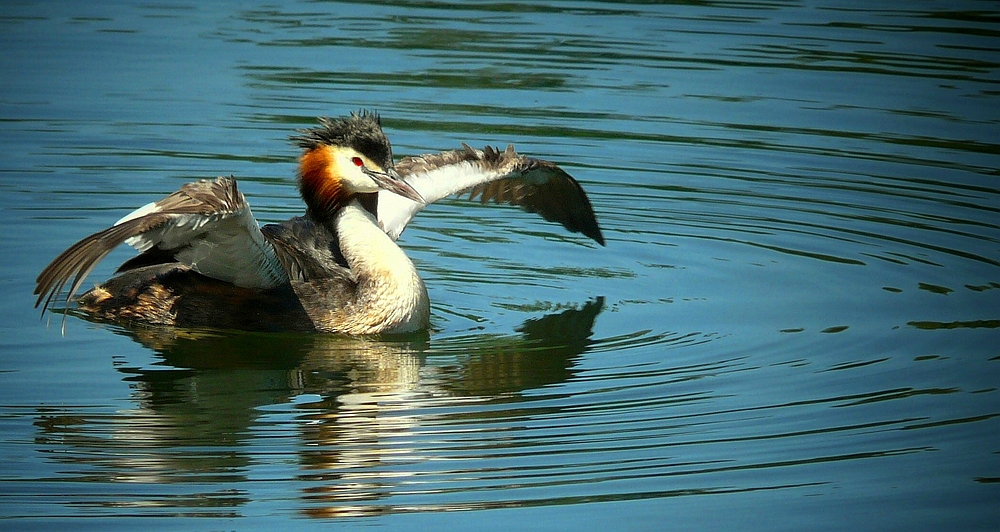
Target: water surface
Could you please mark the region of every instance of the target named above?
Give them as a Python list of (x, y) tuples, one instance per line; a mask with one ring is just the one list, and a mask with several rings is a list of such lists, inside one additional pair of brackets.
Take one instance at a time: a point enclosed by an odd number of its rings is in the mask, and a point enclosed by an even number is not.
[[(804, 2), (676, 3), (304, 2), (104, 6), (21, 2), (0, 12), (0, 218), (4, 264), (0, 288), (0, 528), (208, 529), (340, 525), (465, 529), (688, 529), (994, 529), (1000, 526), (1000, 197), (999, 12), (992, 1), (956, 2)], [(516, 144), (518, 151), (560, 163), (588, 190), (609, 244), (604, 248), (522, 211), (449, 199), (422, 212), (400, 240), (429, 285), (433, 331), (405, 341), (120, 327), (69, 317), (62, 335), (59, 314), (39, 320), (31, 292), (36, 274), (67, 245), (193, 179), (233, 174), (262, 222), (280, 221), (302, 211), (293, 183), (296, 150), (286, 137), (321, 116), (364, 108), (379, 110), (397, 157), (457, 147)], [(132, 252), (114, 252), (91, 276), (98, 283)]]

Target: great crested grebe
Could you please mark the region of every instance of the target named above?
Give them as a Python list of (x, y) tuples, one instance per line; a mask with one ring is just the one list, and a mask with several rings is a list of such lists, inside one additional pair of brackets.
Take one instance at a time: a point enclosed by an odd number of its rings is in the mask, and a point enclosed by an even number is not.
[(67, 305), (95, 265), (123, 241), (142, 253), (120, 265), (114, 277), (78, 297), (79, 309), (96, 319), (180, 326), (204, 326), (250, 330), (309, 330), (353, 335), (414, 332), (429, 327), (429, 294), (410, 259), (395, 242), (413, 216), (427, 204), (453, 194), (468, 192), (470, 198), (514, 204), (605, 245), (589, 199), (576, 180), (552, 162), (517, 155), (511, 145), (504, 152), (488, 147), (481, 151), (463, 144), (463, 149), (405, 158), (394, 165), (390, 146), (377, 114), (363, 111), (338, 119), (321, 118), (318, 128), (302, 130), (291, 139), (304, 150), (299, 162), (298, 185), (307, 208), (305, 215), (277, 224), (259, 226), (233, 177), (187, 183), (173, 194), (135, 210), (109, 228), (78, 241), (50, 263), (38, 276), (35, 292), (43, 313), (68, 282)]

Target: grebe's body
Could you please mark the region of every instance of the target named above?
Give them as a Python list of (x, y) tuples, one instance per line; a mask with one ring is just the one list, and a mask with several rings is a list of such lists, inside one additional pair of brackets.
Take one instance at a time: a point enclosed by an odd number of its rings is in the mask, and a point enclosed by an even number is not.
[(476, 150), (463, 145), (463, 149), (403, 159), (394, 165), (390, 145), (375, 114), (363, 112), (339, 119), (321, 119), (321, 126), (293, 138), (303, 149), (297, 180), (307, 209), (304, 215), (279, 224), (259, 226), (232, 177), (189, 183), (170, 196), (134, 211), (106, 230), (84, 238), (62, 253), (39, 275), (35, 292), (44, 310), (69, 282), (65, 300), (69, 303), (95, 265), (122, 242), (134, 246), (142, 253), (121, 265), (116, 276), (79, 297), (78, 307), (95, 319), (183, 326), (204, 326), (250, 330), (314, 330), (355, 335), (412, 332), (428, 328), (430, 311), (427, 290), (412, 262), (395, 242), (413, 216), (427, 204), (454, 193), (469, 192), (471, 198), (515, 204), (604, 243), (589, 200), (577, 182), (554, 163), (517, 155), (512, 148)]

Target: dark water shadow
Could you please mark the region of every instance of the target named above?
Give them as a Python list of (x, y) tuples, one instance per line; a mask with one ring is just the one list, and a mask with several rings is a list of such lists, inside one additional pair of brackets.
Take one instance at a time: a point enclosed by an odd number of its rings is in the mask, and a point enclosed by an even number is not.
[[(357, 502), (367, 501), (365, 514), (385, 510), (375, 502), (393, 494), (397, 484), (390, 478), (373, 483), (360, 481), (402, 454), (420, 454), (413, 446), (391, 444), (391, 440), (410, 433), (428, 420), (406, 413), (418, 404), (490, 400), (569, 380), (578, 357), (587, 349), (595, 320), (605, 305), (602, 297), (581, 305), (525, 322), (515, 334), (437, 339), (425, 335), (390, 340), (298, 334), (270, 334), (153, 328), (113, 329), (157, 353), (157, 361), (139, 368), (122, 362), (117, 368), (130, 388), (128, 407), (110, 412), (87, 406), (42, 408), (36, 416), (37, 446), (73, 481), (102, 482), (108, 491), (81, 499), (67, 496), (67, 505), (112, 513), (125, 506), (142, 515), (231, 516), (252, 499), (246, 486), (253, 466), (277, 454), (286, 465), (281, 481), (295, 479), (309, 484), (302, 495), (304, 514), (317, 517), (358, 515)], [(134, 488), (138, 486), (160, 486), (152, 490)]]

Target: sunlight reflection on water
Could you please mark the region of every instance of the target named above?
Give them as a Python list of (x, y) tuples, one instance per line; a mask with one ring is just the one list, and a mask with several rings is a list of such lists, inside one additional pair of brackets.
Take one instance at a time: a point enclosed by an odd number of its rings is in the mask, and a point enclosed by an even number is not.
[[(577, 3), (539, 4), (288, 3), (248, 8), (20, 4), (3, 16), (6, 79), (0, 84), (4, 257), (0, 383), (0, 517), (17, 528), (87, 517), (105, 528), (138, 528), (154, 515), (183, 527), (271, 526), (291, 516), (387, 525), (490, 529), (538, 526), (651, 528), (662, 525), (738, 528), (992, 528), (1000, 519), (996, 505), (1000, 256), (997, 122), (996, 10), (979, 1), (919, 5), (818, 3), (664, 4)], [(362, 107), (378, 108), (398, 157), (459, 146), (516, 143), (519, 151), (555, 161), (580, 180), (593, 202), (609, 245), (601, 249), (521, 211), (449, 199), (423, 212), (400, 240), (427, 282), (434, 308), (431, 334), (398, 341), (118, 327), (69, 318), (65, 338), (54, 316), (39, 323), (30, 294), (37, 271), (73, 241), (194, 179), (234, 173), (261, 221), (274, 222), (302, 212), (293, 185), (295, 151), (286, 141), (294, 129)], [(104, 278), (131, 253), (122, 249), (94, 271), (92, 282)]]

